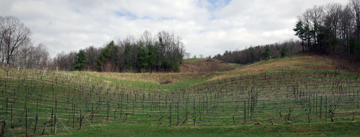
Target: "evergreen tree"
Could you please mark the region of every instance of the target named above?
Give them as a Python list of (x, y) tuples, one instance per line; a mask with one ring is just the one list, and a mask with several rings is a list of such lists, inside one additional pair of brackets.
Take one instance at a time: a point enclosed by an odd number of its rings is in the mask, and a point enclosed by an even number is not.
[(141, 70), (149, 68), (148, 67), (148, 54), (145, 47), (144, 47), (142, 42), (140, 42), (139, 51), (139, 72), (141, 72)]
[(302, 51), (305, 51), (304, 46), (304, 40), (306, 40), (306, 35), (305, 37), (306, 33), (305, 34), (306, 28), (305, 30), (304, 26), (301, 20), (299, 20), (296, 25), (294, 29), (292, 29), (296, 32), (295, 35), (297, 36), (301, 39), (302, 43)]
[(87, 64), (85, 60), (86, 58), (85, 52), (83, 50), (79, 50), (79, 52), (76, 57), (76, 63), (73, 67), (73, 69), (76, 69), (74, 70), (78, 69), (80, 71), (88, 65), (85, 64)]
[(156, 64), (156, 55), (155, 51), (156, 53), (155, 47), (151, 44), (150, 43), (147, 47), (148, 53), (148, 66), (150, 70), (151, 73), (152, 71), (153, 66), (157, 65)]
[(284, 45), (281, 50), (281, 57), (285, 57), (286, 55), (289, 51), (289, 49), (285, 46), (287, 45)]
[(268, 59), (270, 56), (270, 50), (268, 46), (265, 48), (264, 54), (263, 52), (263, 56), (266, 58), (264, 59)]
[[(119, 45), (115, 45), (113, 41), (112, 41), (105, 46), (97, 49), (90, 47), (84, 50), (85, 54), (88, 57), (84, 60), (89, 64), (87, 64), (91, 70), (106, 71), (115, 71), (120, 70), (120, 72), (125, 71), (140, 72), (147, 71), (151, 71), (155, 69), (159, 71), (179, 71), (180, 65), (182, 62), (183, 56), (185, 53), (181, 37), (176, 37), (172, 34), (163, 31), (158, 33), (158, 39), (152, 38), (148, 33), (144, 34), (140, 40), (136, 40), (136, 39), (130, 36), (123, 40), (124, 41), (119, 41)], [(71, 62), (70, 68), (74, 69), (76, 58), (77, 52), (65, 56), (71, 56)], [(80, 69), (84, 68), (77, 64), (76, 69), (82, 68)], [(60, 62), (63, 57), (59, 56), (58, 62)]]
[(101, 53), (96, 61), (97, 63), (98, 72), (99, 71), (104, 71), (104, 70), (106, 66), (106, 62), (107, 62), (110, 55), (110, 51), (115, 47), (115, 45), (113, 41), (112, 41), (106, 46), (107, 47), (103, 49), (102, 48)]
[(255, 51), (253, 47), (251, 47), (247, 50), (249, 50), (249, 56), (247, 56), (251, 59), (249, 59), (251, 63), (254, 63), (255, 61)]

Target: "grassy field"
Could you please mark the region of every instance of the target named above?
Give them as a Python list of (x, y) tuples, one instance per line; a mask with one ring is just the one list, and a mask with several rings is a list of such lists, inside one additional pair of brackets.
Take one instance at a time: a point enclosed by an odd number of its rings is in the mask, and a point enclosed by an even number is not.
[(87, 127), (83, 130), (79, 130), (71, 131), (71, 134), (67, 133), (62, 134), (65, 136), (74, 136), (78, 137), (87, 136), (126, 136), (130, 137), (134, 136), (143, 136), (172, 137), (202, 137), (233, 136), (318, 136), (322, 137), (329, 136), (358, 136), (360, 132), (357, 128), (360, 126), (359, 122), (351, 122), (347, 123), (333, 123), (311, 124), (294, 125), (290, 124), (267, 126), (262, 125), (258, 126), (241, 126), (219, 127), (174, 127), (154, 125), (153, 126), (145, 125), (122, 124), (114, 123), (110, 123), (105, 125), (95, 126), (95, 130), (91, 127)]
[[(0, 68), (0, 103), (0, 115), (5, 118), (5, 136), (18, 136), (33, 135), (35, 131), (37, 135), (54, 135), (54, 127), (56, 127), (56, 135), (73, 136), (264, 136), (301, 136), (305, 135), (324, 136), (353, 136), (359, 134), (360, 104), (360, 79), (356, 79), (356, 74), (342, 70), (338, 70), (329, 58), (302, 55), (289, 58), (268, 60), (242, 67), (236, 67), (232, 71), (205, 74), (201, 73), (183, 73), (149, 74), (78, 72), (63, 72), (12, 68), (4, 67)], [(171, 84), (159, 85), (159, 81), (172, 80)], [(257, 121), (263, 125), (254, 125)]]

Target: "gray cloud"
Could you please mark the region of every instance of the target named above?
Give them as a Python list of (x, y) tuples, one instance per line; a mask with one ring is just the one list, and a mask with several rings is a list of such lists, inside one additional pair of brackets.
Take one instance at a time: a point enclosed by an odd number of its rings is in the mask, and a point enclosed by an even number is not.
[(56, 0), (0, 0), (0, 16), (13, 16), (17, 17), (29, 27), (33, 32), (32, 38), (37, 44), (42, 43), (47, 45), (51, 55), (54, 56), (62, 51), (69, 52), (85, 48), (91, 45), (99, 47), (112, 40), (124, 39), (128, 35), (133, 35), (138, 38), (144, 30), (149, 30), (154, 34), (161, 30), (170, 31), (174, 31), (176, 35), (181, 36), (188, 52), (194, 55), (202, 54), (206, 56), (224, 52), (226, 50), (231, 50), (242, 49), (251, 45), (257, 45), (278, 42), (292, 38), (296, 38), (292, 30), (295, 24), (298, 15), (302, 14), (307, 8), (311, 8), (315, 5), (322, 5), (332, 2), (337, 2), (345, 5), (348, 1), (340, 0), (294, 0), (290, 1), (286, 0), (271, 0), (273, 1), (259, 0), (250, 1), (244, 0), (234, 0), (229, 2), (225, 0), (213, 0), (209, 1), (205, 0), (186, 0), (178, 1), (156, 0), (108, 0), (104, 1), (92, 0), (76, 0), (72, 1)]

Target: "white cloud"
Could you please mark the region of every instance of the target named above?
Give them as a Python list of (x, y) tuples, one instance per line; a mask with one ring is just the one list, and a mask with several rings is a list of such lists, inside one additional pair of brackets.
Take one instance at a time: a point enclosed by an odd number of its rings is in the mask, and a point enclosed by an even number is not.
[(206, 56), (210, 55), (221, 54), (226, 50), (242, 49), (251, 45), (256, 45), (272, 43), (285, 40), (292, 38), (296, 38), (292, 30), (296, 22), (296, 17), (315, 5), (323, 5), (329, 2), (338, 2), (345, 5), (347, 2), (343, 0), (320, 0), (316, 1), (312, 0), (274, 0), (272, 1), (260, 0), (249, 1), (245, 0), (185, 0), (179, 1), (157, 0), (108, 0), (104, 1), (92, 0), (76, 0), (72, 1), (56, 0), (0, 0), (0, 16), (13, 16), (17, 17), (29, 27), (33, 32), (32, 38), (37, 44), (42, 43), (48, 46), (50, 53), (54, 56), (62, 51), (70, 52), (85, 48), (91, 45), (99, 47), (112, 40), (124, 39), (128, 35), (132, 35), (138, 38), (145, 30), (149, 30), (154, 34), (163, 30), (172, 32), (182, 37), (187, 51), (194, 55), (202, 54)]

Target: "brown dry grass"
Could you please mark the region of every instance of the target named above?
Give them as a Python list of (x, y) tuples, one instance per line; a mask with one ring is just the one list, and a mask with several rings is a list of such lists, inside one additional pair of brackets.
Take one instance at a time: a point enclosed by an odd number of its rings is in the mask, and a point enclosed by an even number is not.
[(85, 72), (91, 75), (115, 79), (131, 81), (144, 82), (159, 84), (163, 82), (169, 81), (174, 82), (184, 81), (198, 78), (202, 78), (208, 76), (217, 72), (218, 71), (224, 71), (227, 69), (220, 69), (223, 67), (229, 65), (229, 63), (224, 62), (214, 59), (206, 59), (202, 60), (199, 60), (199, 61), (183, 63), (181, 66), (181, 73), (127, 73), (105, 72)]
[(208, 75), (208, 73), (124, 73), (106, 72), (85, 72), (87, 73), (94, 76), (97, 76), (109, 78), (123, 80), (131, 81), (146, 82), (159, 84), (160, 82), (169, 81), (177, 82), (181, 81), (194, 79), (196, 78), (200, 78), (204, 77)]
[[(103, 73), (95, 72), (85, 72), (94, 76), (99, 76), (108, 78), (124, 80), (131, 81), (146, 82), (158, 84), (161, 82), (168, 81), (176, 82), (189, 80), (198, 78), (202, 78), (214, 74), (219, 74), (218, 71), (222, 67), (230, 65), (228, 63), (213, 59), (206, 59), (208, 60), (195, 61), (197, 62), (184, 63), (181, 69), (182, 73), (117, 73), (101, 72)], [(276, 70), (283, 69), (287, 70), (296, 69), (311, 69), (334, 70), (338, 66), (339, 70), (348, 71), (339, 67), (339, 60), (334, 59), (330, 57), (325, 56), (309, 55), (302, 55), (290, 58), (270, 60), (256, 63), (250, 65), (226, 72), (224, 72), (220, 75), (215, 76), (207, 81), (223, 79), (234, 77), (238, 77), (257, 74), (266, 71)]]
[(193, 62), (186, 62), (182, 64), (180, 69), (182, 73), (183, 72), (196, 72), (205, 73), (223, 71), (227, 71), (230, 69), (221, 69), (224, 67), (229, 65), (229, 63), (225, 62), (215, 59), (203, 59), (205, 60), (201, 60)]
[(251, 75), (261, 73), (265, 71), (275, 70), (280, 69), (315, 69), (334, 70), (337, 65), (337, 61), (332, 58), (324, 56), (318, 56), (312, 55), (314, 56), (301, 56), (290, 58), (281, 59), (281, 60), (272, 62), (271, 60), (265, 61), (260, 62), (243, 67), (229, 72), (222, 75), (217, 76), (210, 79), (207, 81), (210, 81), (228, 78), (233, 77)]

